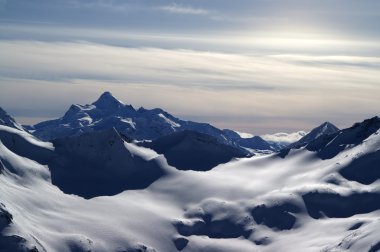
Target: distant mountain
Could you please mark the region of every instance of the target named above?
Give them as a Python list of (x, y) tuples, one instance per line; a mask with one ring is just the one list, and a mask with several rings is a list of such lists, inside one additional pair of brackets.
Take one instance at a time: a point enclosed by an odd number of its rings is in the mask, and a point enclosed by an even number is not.
[(244, 139), (237, 135), (229, 136), (231, 135), (209, 124), (182, 120), (175, 117), (163, 110), (158, 108), (149, 110), (144, 108), (136, 109), (130, 105), (126, 105), (112, 96), (111, 92), (105, 92), (100, 96), (98, 100), (89, 105), (72, 105), (62, 118), (42, 122), (27, 128), (37, 137), (43, 140), (50, 140), (63, 137), (80, 135), (86, 132), (90, 132), (115, 128), (118, 132), (131, 137), (137, 140), (151, 140), (180, 131), (188, 130), (195, 131), (209, 135), (217, 139), (218, 142), (237, 147), (255, 149), (262, 149), (271, 150), (270, 146), (263, 140), (258, 137), (248, 139)]
[(170, 165), (182, 170), (189, 170), (206, 171), (220, 164), (229, 162), (233, 158), (247, 157), (248, 153), (240, 149), (220, 143), (212, 136), (194, 131), (185, 130), (161, 137), (152, 141), (139, 143), (141, 145), (150, 148), (156, 151), (156, 152), (164, 155)]
[[(334, 127), (330, 127), (331, 131), (323, 131), (326, 132), (331, 132), (333, 133), (321, 134), (316, 134), (317, 137), (306, 143), (293, 147), (297, 149), (303, 147), (307, 150), (316, 152), (318, 157), (322, 159), (331, 159), (346, 149), (350, 149), (362, 144), (368, 138), (372, 135), (377, 135), (380, 128), (380, 117), (372, 117), (374, 118), (367, 119), (360, 123), (356, 123), (351, 127), (336, 131)], [(378, 160), (380, 165), (379, 153), (378, 152), (369, 157), (365, 157), (366, 162), (376, 163), (375, 160)], [(365, 165), (359, 160), (355, 160), (356, 166), (364, 166), (370, 169), (374, 169), (378, 174), (380, 170), (372, 165)], [(285, 157), (292, 148), (286, 148), (281, 151), (279, 155)], [(321, 129), (322, 126), (327, 124), (323, 124), (315, 129)], [(328, 126), (326, 128), (322, 127), (323, 130), (330, 126)], [(354, 171), (360, 173), (360, 171)]]
[(223, 131), (224, 136), (228, 139), (229, 139), (237, 145), (248, 149), (257, 150), (273, 150), (270, 144), (261, 138), (262, 137), (250, 135), (246, 133), (242, 133), (231, 130), (225, 129)]
[(0, 125), (4, 125), (10, 127), (21, 130), (24, 130), (22, 126), (16, 122), (14, 118), (13, 118), (4, 110), (0, 107)]
[(293, 143), (298, 141), (299, 140), (307, 134), (305, 131), (297, 131), (299, 132), (287, 133), (281, 132), (279, 133), (262, 135), (261, 138), (268, 142), (271, 146), (277, 150), (283, 149), (284, 148)]
[(348, 148), (351, 148), (360, 144), (371, 135), (376, 133), (380, 128), (380, 118), (374, 116), (373, 118), (365, 120), (362, 122), (354, 124), (352, 127), (337, 131), (333, 133), (329, 134), (324, 134), (313, 140), (306, 145), (306, 149), (313, 151), (317, 151), (319, 156), (324, 159), (328, 159), (333, 157), (342, 151)]
[(327, 135), (332, 134), (340, 130), (336, 126), (329, 122), (326, 122), (315, 128), (299, 140), (289, 145), (288, 144), (288, 148), (300, 148), (305, 146), (309, 143), (313, 141), (323, 135)]

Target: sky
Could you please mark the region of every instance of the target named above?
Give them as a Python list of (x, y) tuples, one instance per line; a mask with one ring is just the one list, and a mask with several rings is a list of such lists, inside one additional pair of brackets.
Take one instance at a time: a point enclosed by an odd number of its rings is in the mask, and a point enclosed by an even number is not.
[(148, 0), (0, 0), (0, 105), (23, 124), (33, 124), (44, 120), (61, 117), (72, 103), (87, 104), (93, 102), (103, 91), (110, 91), (120, 100), (135, 107), (162, 108), (182, 119), (208, 122), (220, 128), (227, 128), (255, 134), (309, 130), (327, 120), (342, 128), (351, 126), (355, 122), (380, 114), (380, 1), (376, 0), (197, 0)]

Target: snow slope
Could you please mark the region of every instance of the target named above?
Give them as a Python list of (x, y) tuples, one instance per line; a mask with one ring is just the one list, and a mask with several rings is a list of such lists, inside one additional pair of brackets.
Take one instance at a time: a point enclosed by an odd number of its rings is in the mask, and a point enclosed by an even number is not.
[[(128, 190), (113, 196), (96, 197), (89, 200), (75, 195), (66, 194), (51, 183), (50, 168), (22, 155), (17, 149), (10, 150), (12, 145), (0, 143), (0, 204), (0, 228), (2, 235), (0, 239), (1, 248), (10, 248), (14, 251), (86, 251), (276, 251), (295, 251), (295, 244), (298, 251), (378, 251), (380, 247), (380, 182), (378, 174), (370, 181), (361, 181), (344, 173), (344, 169), (361, 169), (362, 165), (379, 170), (380, 131), (377, 117), (338, 132), (335, 138), (320, 142), (315, 149), (305, 148), (289, 150), (286, 156), (274, 155), (246, 158), (223, 164), (207, 172), (181, 171), (169, 166), (163, 157), (158, 157), (153, 151), (125, 142), (120, 142), (134, 155), (144, 160), (158, 159), (157, 163), (166, 173), (145, 188), (138, 190)], [(67, 144), (80, 153), (82, 148), (75, 145), (82, 142), (76, 139), (73, 144), (68, 140)], [(55, 151), (49, 143), (38, 142), (38, 146), (44, 146), (51, 151)], [(113, 139), (115, 132), (101, 135), (106, 139)], [(333, 155), (328, 156), (322, 155), (327, 150), (332, 150)], [(19, 133), (27, 141), (31, 136)], [(344, 143), (344, 149), (336, 149)], [(102, 160), (103, 153), (97, 152)], [(6, 139), (3, 133), (0, 140)]]

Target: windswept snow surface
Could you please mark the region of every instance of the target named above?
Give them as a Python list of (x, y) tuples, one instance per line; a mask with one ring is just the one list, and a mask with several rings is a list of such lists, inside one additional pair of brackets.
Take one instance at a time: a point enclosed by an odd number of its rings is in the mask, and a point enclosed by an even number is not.
[(21, 130), (22, 131), (24, 130), (22, 126), (15, 121), (7, 112), (0, 107), (0, 125), (4, 125), (10, 127)]
[[(343, 177), (340, 171), (360, 158), (380, 151), (380, 130), (378, 129), (363, 140), (347, 146), (331, 158), (321, 159), (316, 152), (304, 149), (291, 149), (283, 159), (279, 154), (239, 159), (219, 166), (207, 172), (180, 171), (168, 165), (163, 157), (159, 157), (159, 165), (167, 173), (145, 189), (125, 191), (117, 195), (98, 197), (87, 200), (78, 196), (65, 194), (50, 182), (49, 168), (11, 151), (0, 142), (0, 229), (3, 235), (0, 239), (0, 245), (12, 247), (15, 252), (33, 248), (42, 251), (235, 251), (378, 251), (380, 246), (380, 177), (366, 184)], [(124, 144), (130, 152), (144, 159), (158, 158), (154, 153), (131, 143)], [(378, 159), (367, 164), (379, 169)], [(343, 133), (346, 140), (352, 129)]]
[[(41, 141), (28, 133), (24, 131), (19, 130), (9, 127), (1, 125), (0, 126), (0, 137), (3, 141), (9, 137), (11, 137), (13, 142), (14, 140), (15, 142), (15, 138), (22, 139), (26, 143), (27, 143), (32, 146), (38, 147), (45, 148), (49, 150), (54, 150), (54, 147), (52, 143), (48, 142)], [(21, 148), (29, 148), (27, 147), (21, 146), (23, 147)]]

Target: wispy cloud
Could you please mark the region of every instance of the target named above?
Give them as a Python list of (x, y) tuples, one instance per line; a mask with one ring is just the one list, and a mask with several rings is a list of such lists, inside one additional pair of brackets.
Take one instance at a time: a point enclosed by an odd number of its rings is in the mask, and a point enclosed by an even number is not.
[(178, 14), (200, 15), (207, 15), (211, 13), (208, 10), (200, 8), (195, 8), (188, 5), (184, 5), (175, 3), (172, 3), (172, 4), (164, 6), (159, 7), (159, 9), (160, 9), (167, 12)]
[(59, 30), (53, 23), (52, 25), (39, 23), (34, 24), (16, 23), (11, 22), (0, 24), (0, 38), (25, 40), (52, 41), (90, 41), (102, 44), (119, 45), (123, 45), (127, 44), (131, 47), (183, 48), (190, 48), (196, 50), (209, 51), (232, 52), (258, 54), (293, 54), (334, 55), (355, 55), (380, 56), (380, 45), (377, 41), (371, 40), (360, 40), (345, 38), (338, 38), (322, 37), (317, 39), (313, 38), (302, 38), (302, 36), (295, 38), (287, 38), (286, 34), (282, 36), (281, 34), (275, 35), (268, 33), (242, 33), (218, 32), (197, 34), (196, 32), (187, 31), (179, 32), (150, 32), (138, 30), (123, 30), (112, 28), (108, 29), (100, 28), (73, 27), (67, 26), (59, 26)]
[(146, 7), (142, 5), (132, 4), (127, 1), (123, 2), (116, 2), (112, 0), (98, 0), (88, 1), (74, 0), (70, 0), (66, 3), (70, 5), (69, 6), (81, 9), (98, 10), (102, 11), (123, 12), (130, 12), (147, 9), (146, 8)]
[[(61, 115), (66, 107), (73, 102), (82, 103), (91, 101), (104, 90), (110, 90), (128, 103), (153, 107), (159, 106), (190, 120), (195, 115), (220, 127), (227, 127), (242, 131), (257, 133), (275, 132), (281, 130), (295, 131), (302, 129), (308, 130), (322, 121), (330, 120), (339, 125), (347, 126), (354, 121), (378, 113), (380, 86), (380, 75), (378, 69), (366, 66), (379, 63), (380, 59), (375, 57), (327, 56), (328, 57), (295, 55), (267, 56), (244, 55), (232, 53), (209, 52), (190, 50), (150, 48), (129, 48), (90, 43), (37, 42), (33, 41), (0, 41), (0, 49), (2, 56), (0, 60), (0, 85), (2, 89), (0, 100), (5, 108), (35, 107), (40, 102), (39, 110), (48, 107)], [(21, 95), (28, 94), (28, 98), (20, 99)], [(301, 65), (300, 60), (309, 62)]]

